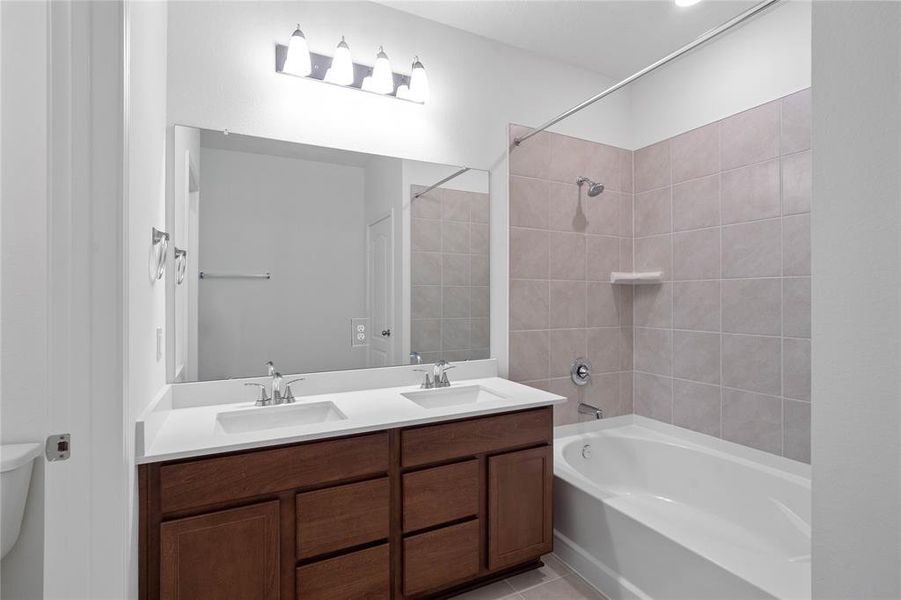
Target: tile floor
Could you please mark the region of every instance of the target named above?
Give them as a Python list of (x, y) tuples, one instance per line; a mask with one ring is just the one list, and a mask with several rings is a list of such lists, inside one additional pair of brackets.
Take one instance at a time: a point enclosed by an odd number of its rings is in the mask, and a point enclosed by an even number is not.
[(522, 573), (455, 597), (459, 600), (607, 600), (604, 596), (583, 579), (576, 574), (552, 554), (541, 557), (545, 564), (542, 568)]

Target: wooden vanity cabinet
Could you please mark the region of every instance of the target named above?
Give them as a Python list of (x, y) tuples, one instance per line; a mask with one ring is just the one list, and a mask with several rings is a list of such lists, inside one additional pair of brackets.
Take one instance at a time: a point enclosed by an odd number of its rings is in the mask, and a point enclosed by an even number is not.
[(139, 466), (140, 510), (140, 596), (143, 600), (170, 599), (313, 600), (430, 598), (540, 565), (540, 556), (552, 550), (552, 411), (549, 407), (285, 446)]

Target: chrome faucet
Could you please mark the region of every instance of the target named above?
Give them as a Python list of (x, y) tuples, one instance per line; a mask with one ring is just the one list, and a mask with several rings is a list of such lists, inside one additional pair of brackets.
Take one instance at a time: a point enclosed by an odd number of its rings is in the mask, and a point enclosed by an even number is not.
[(578, 405), (578, 414), (584, 414), (593, 415), (597, 419), (603, 419), (603, 414), (602, 409), (592, 405), (586, 403), (580, 402)]
[(449, 387), (451, 385), (445, 372), (455, 367), (443, 359), (435, 363), (433, 367), (433, 379), (435, 388)]
[(260, 388), (260, 394), (254, 406), (265, 406), (295, 403), (296, 399), (290, 386), (296, 382), (304, 380), (304, 378), (296, 378), (285, 383), (282, 375), (277, 371), (273, 362), (269, 361), (265, 364), (268, 375), (271, 379), (270, 385), (271, 395), (267, 394), (266, 385), (258, 383), (245, 383), (244, 386), (255, 386)]
[(412, 351), (409, 355), (410, 359), (410, 364), (415, 364), (419, 365), (422, 364), (422, 357), (420, 353), (416, 351)]

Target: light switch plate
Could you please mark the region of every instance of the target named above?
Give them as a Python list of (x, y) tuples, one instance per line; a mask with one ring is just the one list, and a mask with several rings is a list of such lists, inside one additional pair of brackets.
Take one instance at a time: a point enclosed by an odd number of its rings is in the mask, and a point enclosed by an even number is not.
[(352, 334), (352, 347), (363, 346), (368, 345), (369, 339), (369, 321), (368, 317), (351, 318)]

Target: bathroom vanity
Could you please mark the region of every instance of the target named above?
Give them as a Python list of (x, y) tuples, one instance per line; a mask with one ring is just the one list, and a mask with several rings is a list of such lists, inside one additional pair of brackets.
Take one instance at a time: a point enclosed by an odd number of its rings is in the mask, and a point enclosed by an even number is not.
[[(563, 398), (497, 378), (461, 382), (447, 389), (418, 392), (414, 386), (324, 395), (300, 400), (289, 408), (320, 404), (325, 397), (344, 418), (312, 426), (230, 434), (189, 435), (188, 422), (206, 431), (212, 414), (222, 423), (223, 406), (173, 408), (155, 433), (159, 442), (139, 464), (141, 598), (282, 598), (321, 599), (434, 597), (513, 572), (538, 566), (542, 555), (552, 550), (553, 405)], [(222, 452), (211, 443), (227, 444), (253, 436), (268, 436), (258, 448)], [(379, 415), (398, 426), (378, 426), (356, 411), (384, 399)], [(277, 411), (286, 407), (229, 407), (225, 412)], [(175, 453), (175, 439), (194, 439), (194, 446)], [(458, 399), (477, 392), (464, 404), (446, 404), (445, 394)]]

